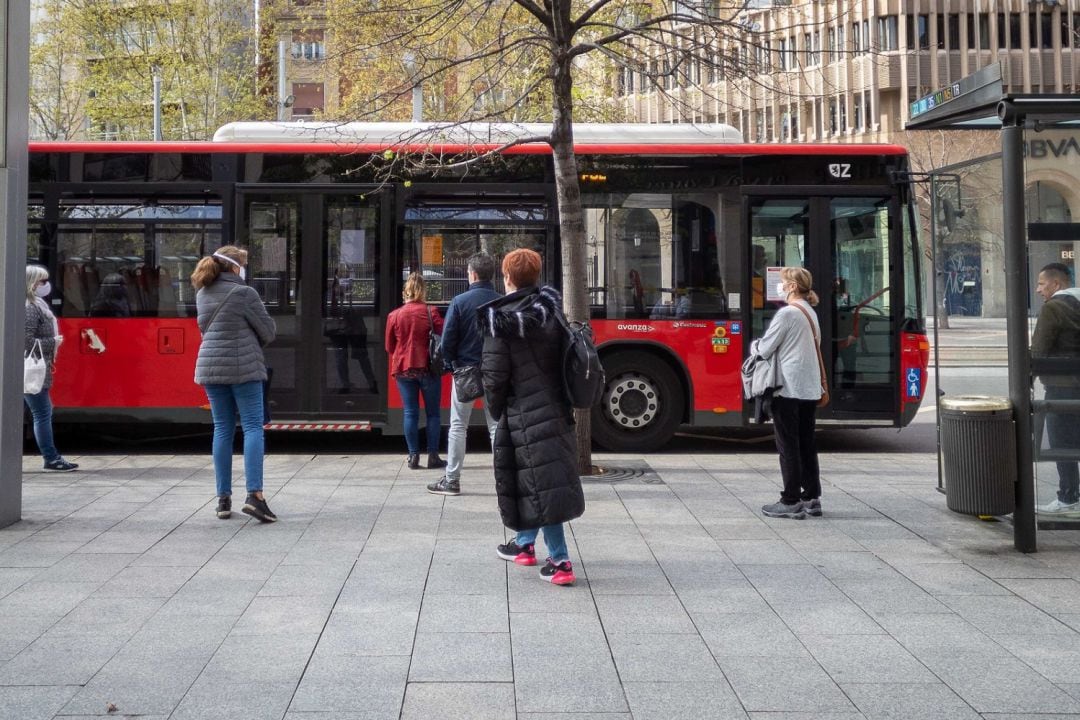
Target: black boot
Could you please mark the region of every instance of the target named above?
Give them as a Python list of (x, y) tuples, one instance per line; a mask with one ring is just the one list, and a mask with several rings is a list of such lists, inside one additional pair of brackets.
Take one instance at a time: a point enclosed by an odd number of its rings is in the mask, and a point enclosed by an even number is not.
[(427, 463), (427, 468), (434, 469), (446, 467), (447, 463), (439, 457), (437, 453), (429, 453)]
[(407, 464), (409, 469), (420, 469), (419, 458), (419, 454), (409, 454), (408, 457)]

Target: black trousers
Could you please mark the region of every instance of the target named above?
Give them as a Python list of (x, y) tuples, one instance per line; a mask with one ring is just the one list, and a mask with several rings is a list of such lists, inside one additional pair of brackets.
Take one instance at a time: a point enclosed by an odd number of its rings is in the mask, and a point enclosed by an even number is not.
[(793, 504), (799, 501), (820, 498), (821, 492), (818, 458), (814, 430), (817, 401), (774, 397), (772, 401), (772, 409), (775, 437), (784, 487), (781, 498), (784, 503)]
[[(1049, 447), (1053, 449), (1066, 449), (1073, 450), (1080, 449), (1080, 416), (1075, 414), (1051, 413), (1046, 416), (1046, 425)], [(1062, 503), (1071, 504), (1080, 501), (1080, 468), (1076, 461), (1056, 462), (1059, 478), (1059, 489), (1057, 497)], [(1046, 385), (1044, 397), (1048, 400), (1080, 400), (1080, 387)]]

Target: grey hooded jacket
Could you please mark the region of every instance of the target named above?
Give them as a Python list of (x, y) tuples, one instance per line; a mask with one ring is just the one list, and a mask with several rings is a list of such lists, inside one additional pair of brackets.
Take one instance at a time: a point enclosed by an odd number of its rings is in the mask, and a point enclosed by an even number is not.
[[(195, 382), (200, 385), (219, 384), (237, 384), (268, 379), (262, 347), (273, 341), (276, 331), (275, 323), (266, 311), (257, 292), (252, 288), (244, 285), (238, 275), (224, 271), (215, 282), (199, 290), (196, 297), (197, 319), (202, 336), (195, 372)], [(224, 302), (224, 305), (214, 317), (215, 310)]]

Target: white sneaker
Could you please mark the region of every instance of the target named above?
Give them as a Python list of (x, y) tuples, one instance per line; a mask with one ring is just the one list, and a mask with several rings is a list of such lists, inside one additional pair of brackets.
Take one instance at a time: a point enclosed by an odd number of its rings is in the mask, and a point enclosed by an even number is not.
[(1063, 515), (1070, 514), (1080, 514), (1080, 502), (1068, 504), (1056, 499), (1044, 505), (1038, 506), (1037, 512), (1041, 514)]

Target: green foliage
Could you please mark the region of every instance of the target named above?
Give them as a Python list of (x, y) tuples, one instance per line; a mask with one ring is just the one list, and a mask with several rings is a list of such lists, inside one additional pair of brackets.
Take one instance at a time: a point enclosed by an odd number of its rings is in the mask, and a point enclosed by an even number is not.
[(92, 139), (150, 139), (152, 135), (154, 67), (158, 69), (162, 82), (162, 122), (164, 139), (181, 140), (209, 139), (217, 128), (230, 121), (265, 118), (270, 110), (256, 92), (255, 38), (246, 3), (212, 0), (40, 0), (33, 30), (31, 112), (40, 134), (54, 138), (88, 137)]

